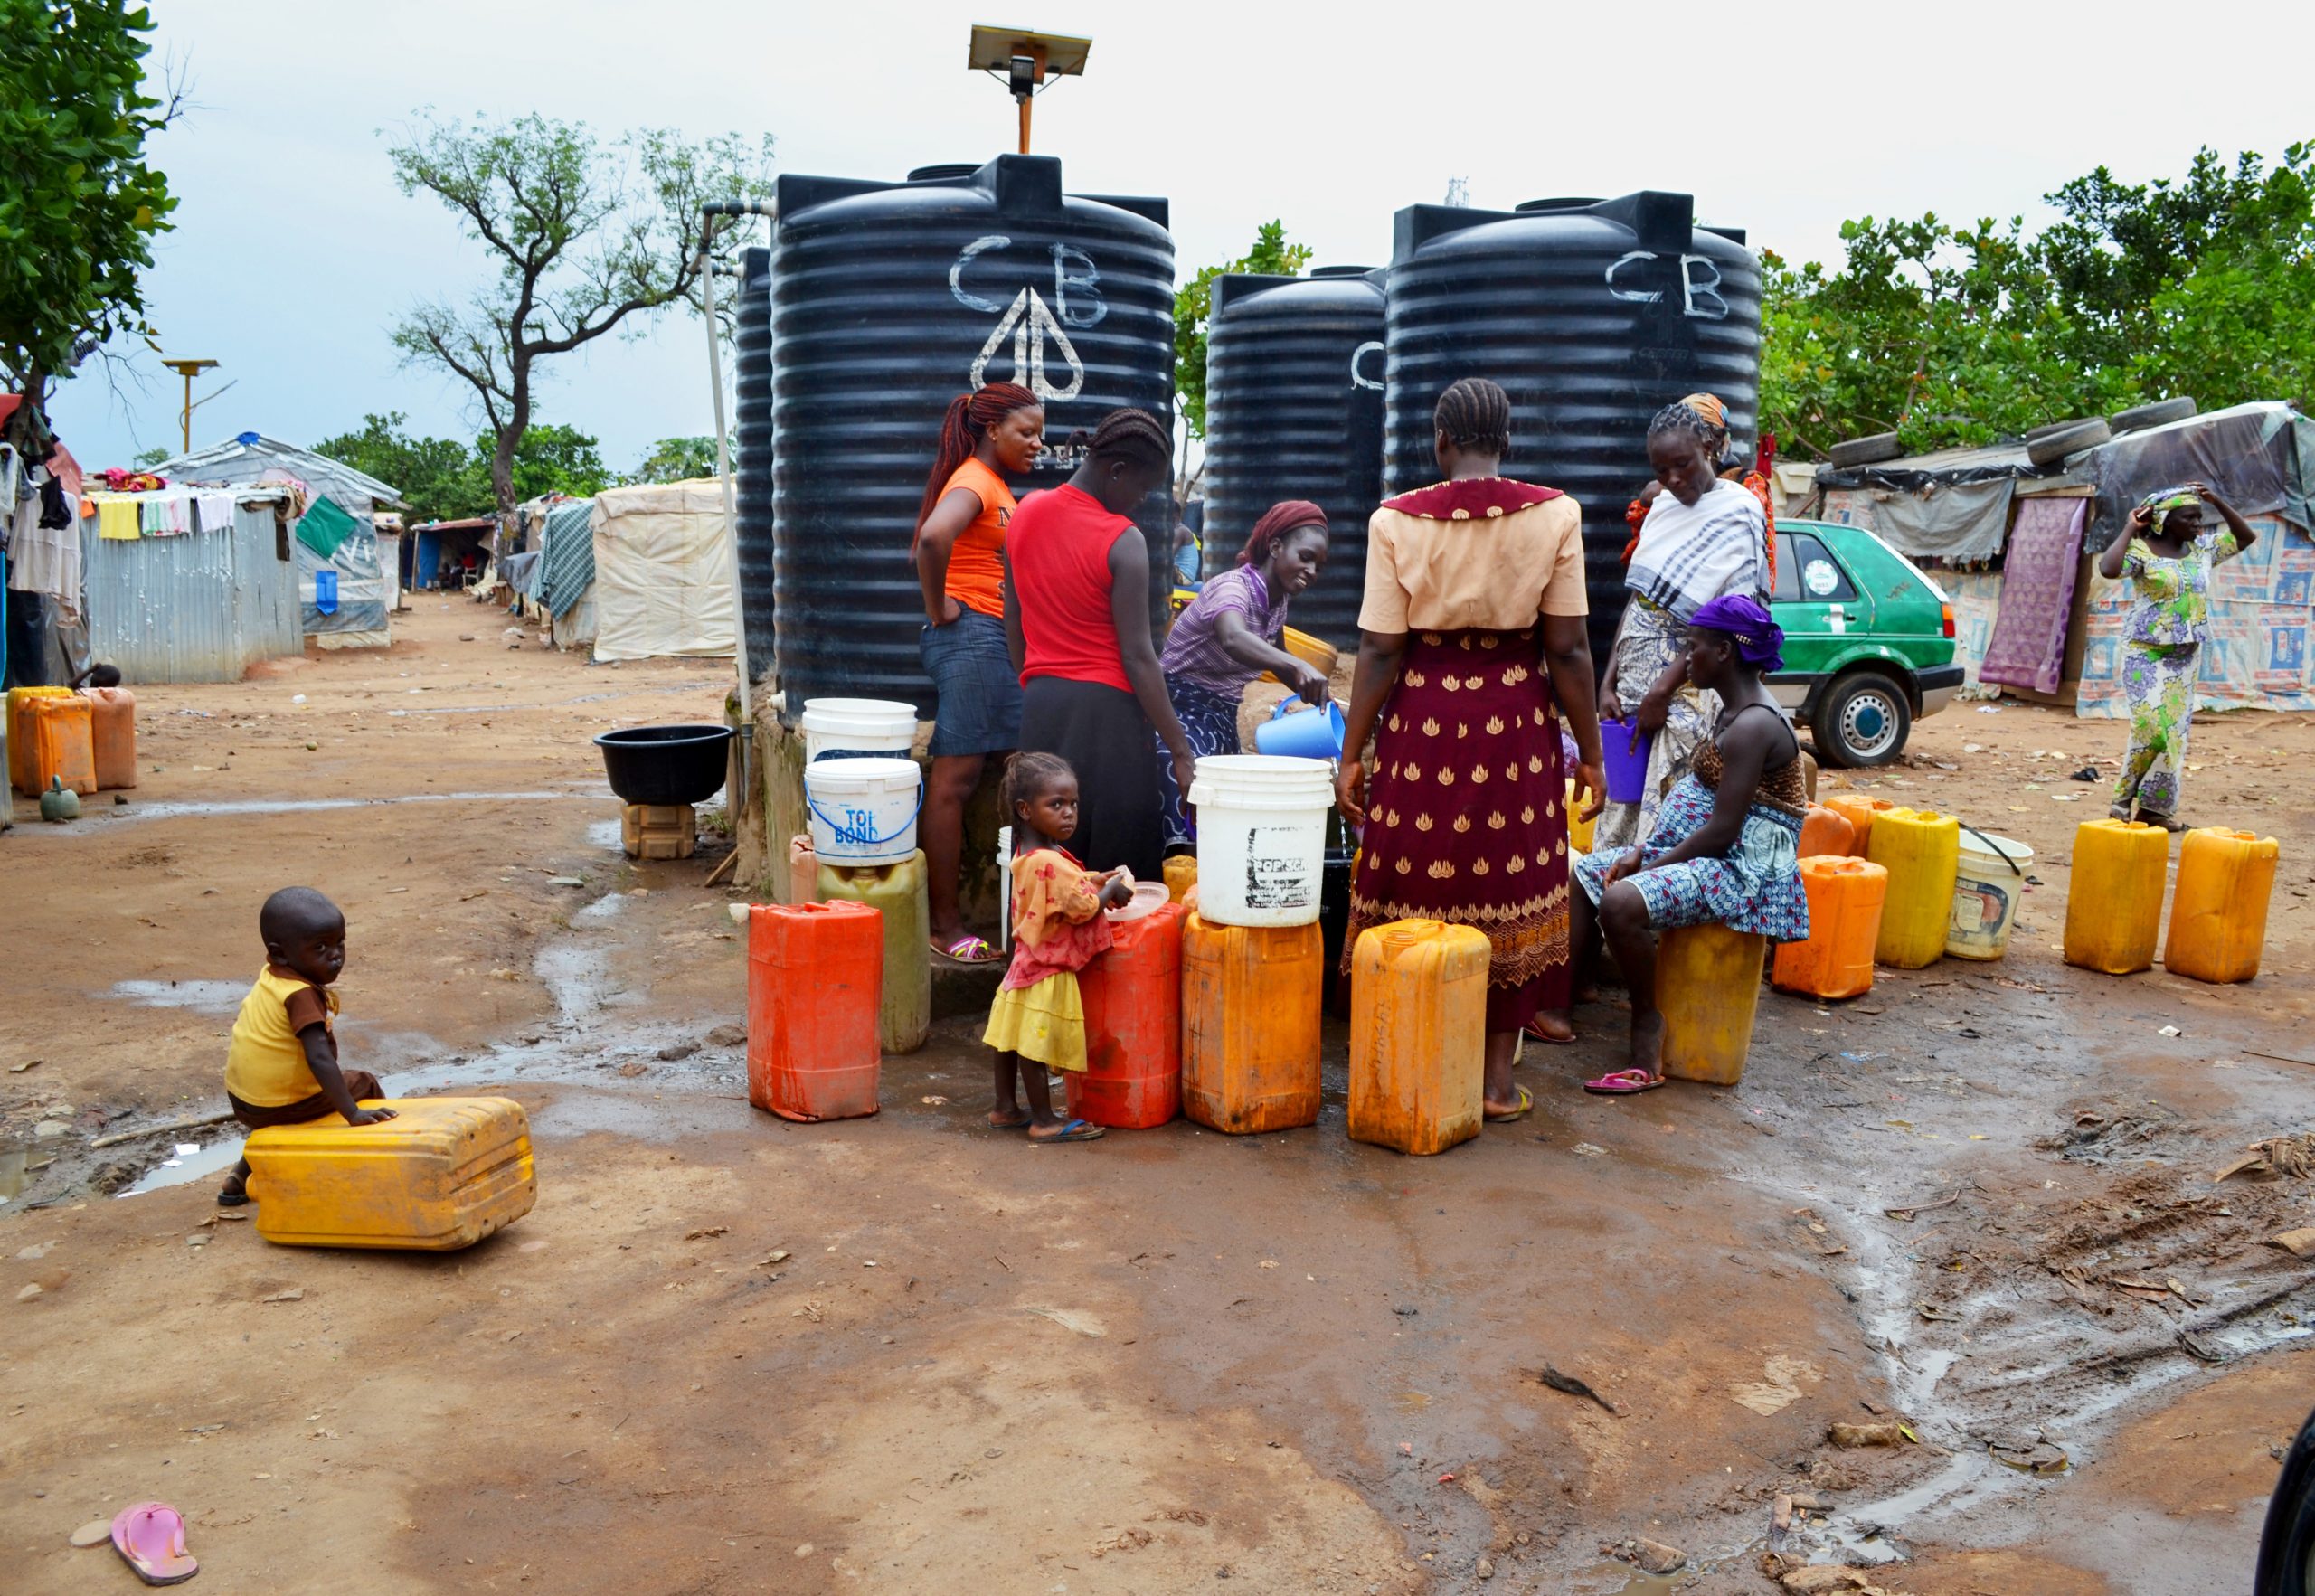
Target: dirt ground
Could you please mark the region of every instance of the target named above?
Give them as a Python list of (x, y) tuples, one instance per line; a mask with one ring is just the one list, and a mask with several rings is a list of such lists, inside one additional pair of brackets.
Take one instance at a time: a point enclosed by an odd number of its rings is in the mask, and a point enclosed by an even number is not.
[[(2309, 1124), (2315, 1090), (2307, 1039), (2315, 849), (2305, 717), (2238, 714), (2197, 722), (2190, 817), (2274, 833), (2285, 848), (2263, 977), (2244, 987), (2084, 974), (2057, 959), (2073, 827), (2105, 803), (2068, 772), (2120, 755), (2123, 729), (2035, 707), (1958, 705), (1918, 728), (1908, 764), (1852, 781), (2030, 843), (2038, 885), (2006, 960), (1894, 973), (1846, 1006), (1764, 995), (1745, 1081), (1612, 1102), (1574, 1091), (1611, 1056), (1619, 1012), (1593, 1009), (1576, 1047), (1526, 1054), (1538, 1113), (1435, 1160), (1411, 1161), (1344, 1138), (1342, 1028), (1330, 1029), (1326, 1114), (1317, 1129), (1235, 1140), (1183, 1123), (1084, 1147), (1034, 1148), (986, 1127), (986, 1058), (969, 1015), (886, 1068), (878, 1118), (810, 1128), (772, 1120), (743, 1100), (744, 1020), (745, 943), (700, 859), (630, 864), (590, 734), (614, 724), (720, 718), (728, 666), (679, 661), (600, 668), (515, 638), (496, 609), (420, 594), (391, 651), (283, 662), (237, 685), (140, 688), (140, 787), (68, 828), (20, 820), (0, 841), (14, 906), (0, 1044), (1, 1318), (0, 1547), (12, 1592), (135, 1589), (109, 1552), (70, 1549), (72, 1530), (139, 1499), (174, 1502), (219, 1589), (593, 1592), (1171, 1592), (1244, 1579), (1264, 1591), (1769, 1592), (1762, 1556), (1885, 1564), (1876, 1582), (1920, 1596), (2241, 1591), (2276, 1460), (2315, 1391), (2310, 1269), (2265, 1239), (2315, 1221), (2308, 1181), (2210, 1177), (2254, 1138)], [(528, 1109), (539, 1146), (539, 1206), (511, 1230), (458, 1255), (406, 1256), (272, 1248), (212, 1200), (237, 1142), (215, 1127), (89, 1144), (216, 1109), (230, 1015), (261, 959), (253, 921), (266, 892), (302, 880), (347, 910), (344, 1051), (402, 1092), (500, 1091)], [(1827, 1426), (1889, 1419), (1913, 1433), (1895, 1448), (1838, 1449)], [(1622, 1560), (1640, 1537), (1686, 1555), (1668, 1578)], [(1589, 1381), (1614, 1412), (1544, 1385), (1546, 1366)], [(1772, 1528), (1779, 1494), (1804, 1499), (1791, 1529)]]

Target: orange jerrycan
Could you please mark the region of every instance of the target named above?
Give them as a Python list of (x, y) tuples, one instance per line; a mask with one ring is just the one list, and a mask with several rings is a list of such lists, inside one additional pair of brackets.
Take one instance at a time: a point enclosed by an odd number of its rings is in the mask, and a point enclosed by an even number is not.
[(1720, 1085), (1735, 1085), (1743, 1077), (1756, 1012), (1767, 939), (1709, 922), (1664, 930), (1659, 938), (1655, 982), (1658, 1006), (1664, 1016), (1663, 1068), (1668, 1077)]
[(1404, 920), (1365, 930), (1354, 947), (1348, 1101), (1349, 1138), (1410, 1154), (1437, 1154), (1479, 1134), (1483, 1114), (1485, 1018), (1491, 948), (1483, 931), (1431, 920)]
[(8, 779), (17, 791), (30, 797), (46, 789), (46, 780), (34, 783), (32, 777), (33, 727), (29, 705), (33, 699), (71, 695), (69, 688), (43, 686), (10, 688), (6, 693), (6, 726), (8, 748)]
[(1842, 855), (1803, 857), (1799, 866), (1808, 902), (1810, 933), (1806, 941), (1782, 943), (1774, 950), (1771, 981), (1778, 989), (1822, 999), (1848, 998), (1869, 991), (1873, 981), (1875, 951), (1888, 880), (1887, 870), (1867, 861)]
[(2247, 981), (2258, 975), (2272, 892), (2279, 861), (2279, 845), (2273, 837), (2259, 838), (2251, 832), (2222, 827), (2190, 829), (2182, 843), (2163, 963), (2169, 972), (2216, 984)]
[(1808, 807), (1798, 845), (1798, 855), (1802, 858), (1851, 855), (1855, 853), (1856, 829), (1847, 818), (1826, 806), (1811, 803)]
[(754, 904), (750, 914), (748, 1077), (750, 1102), (788, 1119), (807, 1122), (876, 1114), (880, 1077), (879, 1017), (883, 965), (883, 919), (878, 909), (847, 901), (798, 905)]
[(2067, 964), (2114, 976), (2151, 968), (2157, 949), (2169, 862), (2169, 835), (2162, 826), (2103, 817), (2081, 823), (2076, 829), (2062, 953)]
[(288, 1245), (448, 1251), (467, 1247), (528, 1214), (536, 1200), (536, 1179), (526, 1116), (520, 1104), (506, 1098), (389, 1099), (375, 1104), (394, 1110), (391, 1120), (351, 1128), (335, 1113), (308, 1123), (259, 1129), (248, 1136), (243, 1155), (250, 1165), (248, 1194), (257, 1206), (257, 1232), (269, 1242)]
[(1858, 857), (1867, 856), (1870, 835), (1876, 817), (1895, 807), (1894, 803), (1859, 793), (1841, 793), (1827, 798), (1822, 806), (1848, 821), (1854, 833), (1848, 852)]
[(1956, 817), (1930, 810), (1893, 807), (1876, 816), (1870, 836), (1868, 857), (1889, 872), (1876, 951), (1876, 961), (1899, 968), (1922, 968), (1944, 956), (1959, 864), (1959, 823)]
[(1182, 1051), (1182, 1105), (1188, 1118), (1230, 1134), (1249, 1134), (1312, 1125), (1319, 1115), (1323, 933), (1316, 921), (1300, 926), (1255, 928), (1211, 924), (1194, 912), (1187, 918), (1183, 938)]
[(65, 788), (85, 797), (97, 791), (92, 732), (91, 704), (88, 699), (68, 693), (61, 696), (32, 698), (26, 702), (25, 717), (29, 724), (27, 767), (36, 792), (47, 790), (52, 777)]
[(1148, 1129), (1168, 1123), (1179, 1110), (1181, 1099), (1181, 1021), (1183, 931), (1187, 911), (1170, 901), (1143, 918), (1114, 923), (1111, 949), (1091, 960), (1077, 977), (1085, 1022), (1088, 1063), (1084, 1072), (1063, 1072), (1068, 1114), (1111, 1129)]
[(100, 789), (134, 789), (137, 785), (135, 715), (135, 697), (128, 689), (120, 687), (90, 687), (82, 691), (91, 706), (91, 728), (95, 779)]

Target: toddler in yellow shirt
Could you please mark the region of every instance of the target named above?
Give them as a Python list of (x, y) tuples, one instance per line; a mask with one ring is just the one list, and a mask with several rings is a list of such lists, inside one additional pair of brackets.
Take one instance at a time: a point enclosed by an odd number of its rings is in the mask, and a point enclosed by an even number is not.
[[(345, 928), (342, 912), (328, 898), (309, 887), (288, 887), (272, 893), (260, 910), (260, 929), (268, 960), (241, 1006), (232, 1033), (225, 1073), (226, 1092), (237, 1121), (251, 1129), (303, 1123), (337, 1113), (351, 1127), (392, 1119), (392, 1110), (360, 1108), (360, 1101), (384, 1096), (377, 1076), (366, 1071), (340, 1069), (331, 1021), (340, 1004), (331, 987), (344, 968)], [(249, 1163), (244, 1157), (229, 1175), (217, 1200), (223, 1206), (247, 1204)]]

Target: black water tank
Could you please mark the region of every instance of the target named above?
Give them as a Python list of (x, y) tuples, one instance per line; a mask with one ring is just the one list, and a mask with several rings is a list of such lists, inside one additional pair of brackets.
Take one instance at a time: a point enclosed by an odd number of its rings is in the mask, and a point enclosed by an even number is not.
[(771, 672), (776, 656), (774, 588), (772, 386), (769, 249), (754, 248), (743, 251), (736, 309), (735, 345), (735, 401), (732, 429), (740, 584), (745, 600), (746, 645), (751, 673), (761, 678)]
[(1644, 439), (1653, 412), (1693, 391), (1712, 391), (1725, 401), (1734, 440), (1747, 449), (1755, 435), (1761, 338), (1761, 275), (1740, 230), (1697, 228), (1690, 195), (1649, 191), (1610, 201), (1558, 198), (1508, 212), (1423, 205), (1399, 212), (1388, 284), (1386, 491), (1399, 494), (1436, 479), (1432, 411), (1441, 391), (1463, 376), (1487, 376), (1506, 387), (1513, 403), (1512, 444), (1505, 472), (1573, 493), (1583, 505), (1593, 651), (1602, 659), (1622, 608), (1626, 505), (1650, 477)]
[(1326, 511), (1331, 529), (1328, 565), (1317, 582), (1292, 603), (1292, 624), (1342, 647), (1355, 646), (1365, 572), (1365, 528), (1381, 488), (1385, 272), (1356, 267), (1323, 268), (1309, 278), (1227, 274), (1213, 284), (1207, 360), (1205, 573), (1225, 570), (1260, 515), (1280, 500), (1307, 497)]
[[(772, 426), (777, 434), (775, 580), (780, 681), (791, 721), (808, 698), (828, 695), (911, 700), (928, 716), (935, 700), (918, 657), (922, 604), (909, 551), (944, 408), (981, 381), (1016, 380), (1045, 397), (1047, 451), (1020, 493), (1057, 486), (1075, 466), (1068, 439), (1116, 407), (1139, 407), (1172, 424), (1174, 255), (1165, 200), (1063, 195), (1059, 161), (1006, 155), (976, 169), (931, 168), (933, 176), (902, 184), (782, 175), (771, 273)], [(1152, 626), (1162, 612), (1170, 544), (1169, 497), (1161, 489), (1138, 515), (1152, 553)]]

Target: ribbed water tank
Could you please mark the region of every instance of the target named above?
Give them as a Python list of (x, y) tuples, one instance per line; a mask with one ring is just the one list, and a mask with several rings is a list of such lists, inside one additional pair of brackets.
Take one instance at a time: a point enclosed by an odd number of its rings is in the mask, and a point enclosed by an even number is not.
[(1441, 392), (1462, 376), (1488, 377), (1507, 388), (1513, 404), (1512, 441), (1505, 473), (1571, 492), (1583, 505), (1593, 651), (1602, 658), (1622, 609), (1626, 505), (1651, 476), (1646, 455), (1646, 427), (1656, 411), (1694, 391), (1712, 391), (1725, 402), (1734, 440), (1746, 449), (1755, 435), (1761, 338), (1761, 275), (1740, 230), (1696, 227), (1691, 195), (1647, 191), (1608, 201), (1555, 198), (1506, 212), (1425, 205), (1399, 212), (1389, 279), (1386, 346), (1386, 492), (1400, 493), (1436, 479), (1432, 411)]
[[(935, 700), (918, 657), (923, 608), (909, 549), (947, 403), (985, 381), (1018, 381), (1045, 399), (1047, 450), (1016, 495), (1060, 485), (1078, 462), (1069, 439), (1116, 407), (1139, 407), (1172, 424), (1174, 252), (1164, 199), (1063, 195), (1061, 163), (1050, 157), (1003, 156), (978, 168), (940, 167), (905, 184), (782, 175), (771, 267), (771, 425), (779, 441), (773, 506), (779, 530), (774, 565), (779, 676), (790, 718), (808, 697), (833, 695), (910, 700), (930, 716)], [(1162, 611), (1170, 542), (1169, 496), (1161, 488), (1139, 512), (1153, 562), (1152, 625)]]
[(1328, 566), (1313, 586), (1291, 602), (1291, 623), (1340, 647), (1355, 645), (1364, 579), (1366, 523), (1380, 496), (1383, 456), (1384, 271), (1331, 266), (1305, 278), (1228, 274), (1213, 283), (1207, 358), (1205, 574), (1225, 570), (1259, 517), (1275, 502), (1303, 497), (1326, 510), (1331, 531)]
[(769, 249), (754, 248), (743, 251), (735, 318), (735, 397), (732, 438), (740, 583), (745, 600), (746, 646), (751, 672), (760, 677), (771, 672), (776, 658), (771, 348)]

